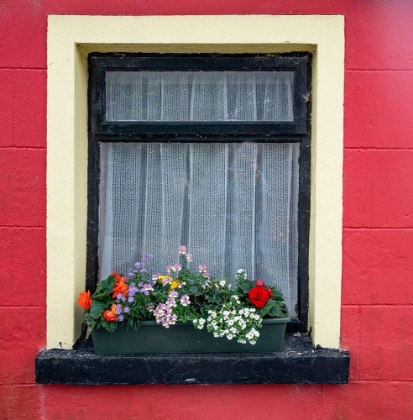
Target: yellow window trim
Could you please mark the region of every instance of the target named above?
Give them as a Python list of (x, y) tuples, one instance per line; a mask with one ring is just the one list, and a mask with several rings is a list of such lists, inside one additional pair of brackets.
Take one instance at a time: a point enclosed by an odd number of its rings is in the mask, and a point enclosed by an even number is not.
[(342, 255), (342, 190), (343, 122), (344, 34), (344, 17), (336, 15), (277, 16), (259, 15), (228, 16), (48, 16), (48, 88), (47, 111), (47, 348), (59, 348), (70, 349), (80, 334), (83, 312), (76, 304), (78, 294), (84, 289), (86, 260), (87, 178), (87, 53), (92, 52), (171, 52), (178, 53), (219, 52), (223, 53), (309, 51), (314, 52), (313, 83), (311, 211), (309, 263), (309, 323), (314, 344), (329, 348), (339, 348), (340, 326)]

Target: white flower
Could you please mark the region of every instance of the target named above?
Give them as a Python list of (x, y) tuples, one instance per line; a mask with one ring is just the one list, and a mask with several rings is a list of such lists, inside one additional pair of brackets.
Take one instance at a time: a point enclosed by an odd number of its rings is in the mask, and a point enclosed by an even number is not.
[(225, 280), (221, 280), (219, 283), (220, 286), (223, 287), (225, 286), (226, 282)]

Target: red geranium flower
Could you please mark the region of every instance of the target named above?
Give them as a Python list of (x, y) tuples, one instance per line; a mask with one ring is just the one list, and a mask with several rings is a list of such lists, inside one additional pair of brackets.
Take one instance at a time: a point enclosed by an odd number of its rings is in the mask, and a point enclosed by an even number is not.
[(272, 297), (272, 293), (271, 289), (267, 289), (263, 286), (265, 286), (265, 282), (262, 280), (256, 280), (256, 286), (250, 289), (248, 295), (250, 303), (260, 309), (264, 307), (269, 299)]

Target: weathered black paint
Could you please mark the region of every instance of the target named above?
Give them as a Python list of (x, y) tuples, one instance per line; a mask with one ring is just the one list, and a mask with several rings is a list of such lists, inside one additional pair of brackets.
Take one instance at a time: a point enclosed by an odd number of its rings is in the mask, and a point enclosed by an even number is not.
[(296, 337), (288, 334), (282, 351), (274, 353), (191, 354), (141, 355), (96, 355), (91, 345), (84, 345), (76, 350), (42, 350), (36, 358), (36, 382), (40, 384), (89, 385), (127, 384), (133, 385), (142, 384), (262, 384), (343, 384), (348, 383), (350, 357), (348, 353), (336, 350), (320, 349), (313, 349), (310, 339), (306, 336)]
[[(307, 101), (303, 98), (308, 98), (310, 94), (307, 84), (307, 74), (311, 55), (307, 53), (285, 54), (267, 54), (263, 55), (251, 54), (226, 55), (208, 54), (125, 54), (121, 53), (113, 54), (101, 54), (95, 53), (89, 55), (89, 72), (92, 85), (90, 107), (91, 133), (96, 136), (108, 134), (112, 135), (112, 141), (119, 141), (116, 137), (128, 134), (143, 134), (150, 133), (162, 135), (169, 134), (257, 134), (307, 134)], [(230, 70), (234, 71), (279, 70), (294, 72), (294, 102), (293, 106), (294, 122), (142, 122), (126, 121), (128, 122), (105, 121), (106, 102), (105, 89), (105, 72), (114, 70), (131, 71), (151, 70), (156, 71), (219, 71)]]

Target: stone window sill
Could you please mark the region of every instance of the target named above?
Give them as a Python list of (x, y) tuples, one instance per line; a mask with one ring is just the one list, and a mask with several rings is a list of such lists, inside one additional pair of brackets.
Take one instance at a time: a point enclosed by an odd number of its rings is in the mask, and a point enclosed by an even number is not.
[(147, 384), (313, 384), (343, 384), (348, 383), (350, 357), (348, 352), (328, 349), (314, 349), (309, 338), (305, 334), (298, 337), (287, 333), (282, 351), (274, 353), (235, 353), (189, 354), (105, 355), (97, 355), (90, 344), (84, 344), (73, 350), (41, 350), (36, 359), (36, 381), (40, 384), (91, 385), (105, 385), (126, 384), (130, 385)]

